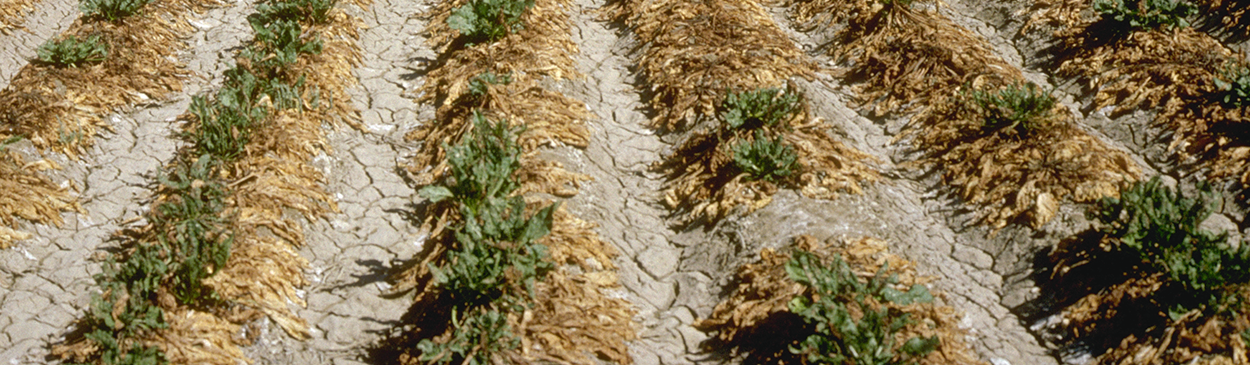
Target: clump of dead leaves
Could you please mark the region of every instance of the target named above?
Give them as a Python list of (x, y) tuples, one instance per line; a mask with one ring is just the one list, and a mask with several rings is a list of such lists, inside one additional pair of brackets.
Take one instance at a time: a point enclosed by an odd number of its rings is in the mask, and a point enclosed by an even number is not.
[(36, 1), (32, 0), (5, 0), (0, 2), (0, 35), (9, 35), (15, 29), (24, 29), (21, 25), (27, 15), (33, 12)]
[(18, 218), (31, 222), (51, 224), (60, 227), (63, 223), (61, 212), (82, 212), (82, 209), (68, 187), (60, 187), (43, 175), (42, 171), (58, 168), (53, 162), (46, 160), (26, 162), (17, 151), (9, 150), (7, 145), (0, 145), (0, 213), (0, 249), (7, 249), (16, 241), (31, 238), (29, 233), (18, 231)]
[[(1060, 75), (1085, 81), (1095, 95), (1093, 109), (1111, 108), (1112, 117), (1140, 110), (1155, 110), (1154, 123), (1176, 133), (1168, 148), (1178, 153), (1179, 162), (1207, 169), (1210, 178), (1234, 178), (1245, 184), (1250, 183), (1250, 140), (1242, 130), (1248, 127), (1248, 106), (1232, 106), (1222, 102), (1216, 81), (1229, 68), (1248, 64), (1247, 56), (1234, 53), (1213, 37), (1194, 28), (1154, 29), (1126, 31), (1113, 29), (1116, 25), (1105, 19), (1079, 15), (1088, 9), (1088, 4), (1081, 2), (1038, 3), (1029, 22), (1033, 24), (1046, 24), (1056, 28), (1053, 35), (1061, 41), (1057, 70)], [(1230, 6), (1238, 1), (1212, 1), (1198, 4), (1212, 9)], [(1245, 22), (1245, 8), (1236, 10), (1240, 17), (1224, 19), (1231, 22)]]
[[(793, 246), (780, 253), (771, 249), (762, 249), (759, 262), (742, 266), (735, 276), (737, 284), (729, 298), (717, 305), (711, 316), (696, 323), (696, 327), (716, 334), (714, 345), (728, 345), (738, 356), (745, 356), (745, 361), (754, 363), (797, 364), (806, 362), (791, 350), (816, 330), (811, 325), (803, 323), (797, 314), (790, 313), (789, 305), (797, 296), (816, 300), (813, 290), (791, 279), (785, 267), (795, 249), (810, 252), (827, 263), (835, 256), (846, 262), (862, 282), (879, 275), (893, 275), (897, 280), (896, 287), (905, 288), (930, 283), (930, 278), (916, 276), (914, 263), (889, 253), (886, 242), (869, 237), (822, 242), (810, 236), (795, 237)], [(854, 316), (862, 316), (863, 311), (876, 311), (887, 307), (891, 313), (909, 316), (908, 324), (895, 334), (895, 345), (900, 346), (910, 337), (935, 337), (939, 341), (936, 349), (919, 360), (919, 364), (982, 364), (964, 341), (968, 333), (959, 327), (957, 313), (953, 308), (933, 302), (915, 302), (905, 305), (867, 300), (859, 303), (844, 303)]]

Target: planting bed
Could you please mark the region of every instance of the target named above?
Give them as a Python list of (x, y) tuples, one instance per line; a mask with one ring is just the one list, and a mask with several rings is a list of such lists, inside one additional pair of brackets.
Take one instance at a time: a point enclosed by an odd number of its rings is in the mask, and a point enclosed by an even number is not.
[(1250, 337), (1250, 224), (1245, 220), (1250, 200), (1250, 4), (1243, 0), (1136, 1), (662, 0), (246, 1), (0, 0), (0, 360), (10, 363), (407, 364), (565, 363), (594, 364), (826, 363), (831, 364), (1246, 364)]

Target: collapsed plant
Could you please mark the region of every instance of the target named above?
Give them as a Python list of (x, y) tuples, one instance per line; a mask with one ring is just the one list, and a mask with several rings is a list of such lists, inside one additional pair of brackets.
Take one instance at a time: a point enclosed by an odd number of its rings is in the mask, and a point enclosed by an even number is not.
[(867, 238), (836, 243), (821, 243), (811, 236), (799, 236), (788, 252), (779, 254), (768, 248), (760, 252), (761, 262), (742, 266), (737, 273), (739, 283), (729, 298), (716, 306), (711, 317), (695, 323), (697, 328), (717, 334), (711, 346), (727, 346), (749, 363), (876, 364), (980, 364), (964, 342), (953, 308), (936, 304), (923, 279), (916, 277), (911, 263), (889, 253), (883, 241)]
[[(1147, 182), (1139, 183), (1123, 191), (1120, 198), (1105, 198), (1090, 215), (1101, 223), (1095, 230), (1063, 242), (1050, 255), (1053, 281), (1046, 284), (1055, 287), (1062, 297), (1076, 299), (1058, 302), (1065, 320), (1064, 331), (1074, 335), (1065, 342), (1090, 345), (1101, 363), (1188, 363), (1200, 358), (1245, 363), (1246, 343), (1235, 338), (1250, 328), (1250, 309), (1244, 305), (1250, 282), (1250, 248), (1245, 243), (1229, 246), (1227, 232), (1209, 232), (1199, 227), (1212, 214), (1217, 196), (1203, 183), (1199, 183), (1197, 196), (1188, 196), (1166, 185), (1157, 177)], [(1093, 267), (1118, 274), (1101, 278), (1100, 284), (1090, 285), (1077, 275), (1088, 275)]]

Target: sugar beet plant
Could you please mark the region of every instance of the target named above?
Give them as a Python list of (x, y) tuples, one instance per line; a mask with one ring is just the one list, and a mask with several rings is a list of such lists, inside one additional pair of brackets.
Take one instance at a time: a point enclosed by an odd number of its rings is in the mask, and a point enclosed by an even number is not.
[(800, 95), (792, 90), (776, 88), (762, 88), (755, 90), (737, 93), (729, 93), (721, 105), (723, 119), (731, 128), (751, 130), (763, 127), (771, 127), (784, 124), (798, 112), (801, 101)]
[(982, 121), (982, 130), (993, 132), (1000, 131), (1011, 135), (1023, 137), (1046, 127), (1049, 116), (1056, 103), (1054, 97), (1042, 90), (1034, 84), (1021, 82), (1008, 85), (995, 90), (973, 90), (966, 92), (964, 98), (968, 103), (967, 107)]
[(756, 180), (778, 181), (791, 175), (796, 163), (797, 156), (793, 148), (786, 144), (780, 136), (768, 138), (762, 130), (757, 130), (752, 141), (739, 143), (733, 146), (733, 160), (736, 166)]
[(1250, 106), (1250, 61), (1244, 61), (1242, 62), (1230, 62), (1214, 80), (1217, 90), (1215, 98), (1227, 106), (1234, 107)]
[(846, 262), (837, 255), (828, 263), (824, 263), (814, 254), (798, 249), (786, 264), (785, 269), (790, 279), (806, 286), (808, 292), (792, 299), (788, 305), (789, 311), (800, 316), (806, 324), (816, 327), (814, 332), (796, 347), (791, 347), (790, 352), (804, 357), (805, 363), (838, 365), (843, 364), (876, 365), (914, 364), (940, 345), (937, 337), (913, 337), (900, 344), (895, 343), (896, 334), (912, 322), (908, 315), (885, 305), (891, 303), (901, 305), (922, 302), (932, 302), (933, 297), (925, 286), (916, 283), (906, 292), (892, 288), (898, 281), (894, 274), (887, 275), (888, 263), (866, 282), (862, 282)]
[(470, 43), (493, 42), (498, 40), (511, 33), (518, 31), (523, 28), (521, 17), (525, 11), (534, 6), (534, 0), (469, 0), (464, 4), (453, 10), (447, 20), (449, 27), (458, 31)]
[(520, 339), (509, 329), (508, 313), (523, 313), (532, 302), (534, 284), (554, 266), (546, 260), (546, 247), (535, 241), (549, 233), (556, 204), (545, 207), (527, 217), (525, 199), (512, 193), (520, 186), (513, 175), (520, 166), (519, 157), (521, 149), (516, 142), (517, 129), (510, 129), (505, 122), (494, 122), (475, 111), (473, 117), (474, 129), (458, 146), (446, 147), (451, 171), (444, 184), (424, 187), (419, 193), (434, 203), (448, 201), (457, 204), (461, 217), (458, 226), (453, 227), (455, 245), (447, 251), (442, 267), (431, 267), (436, 285), (451, 306), (453, 335), (439, 339), (425, 339), (419, 342), (420, 360), (434, 363), (489, 364), (495, 355), (519, 347)]
[[(770, 88), (763, 88), (755, 90), (728, 94), (721, 105), (721, 116), (727, 127), (727, 131), (739, 140), (730, 147), (735, 166), (755, 180), (779, 181), (791, 175), (797, 160), (797, 155), (792, 147), (786, 144), (780, 136), (775, 136), (774, 130), (788, 128), (787, 123), (799, 112), (801, 100), (800, 94), (788, 89)], [(754, 136), (748, 140), (747, 136)]]
[(1217, 196), (1205, 183), (1199, 186), (1198, 196), (1192, 197), (1165, 186), (1158, 177), (1147, 182), (1139, 183), (1124, 191), (1119, 198), (1103, 198), (1094, 216), (1106, 225), (1099, 230), (1119, 241), (1114, 249), (1140, 261), (1141, 267), (1149, 273), (1163, 273), (1165, 281), (1154, 297), (1154, 301), (1174, 319), (1192, 311), (1213, 314), (1229, 309), (1233, 288), (1250, 282), (1250, 245), (1243, 244), (1234, 249), (1227, 245), (1227, 233), (1214, 233), (1199, 229), (1200, 224), (1214, 211), (1211, 205)]
[(1197, 14), (1198, 10), (1194, 5), (1185, 0), (1094, 0), (1093, 10), (1102, 14), (1103, 18), (1123, 25), (1120, 30), (1131, 30), (1184, 27), (1188, 27), (1189, 23), (1186, 18)]
[(115, 22), (135, 14), (144, 6), (153, 0), (82, 0), (80, 4), (80, 9), (83, 14), (89, 17), (99, 17), (111, 22)]
[(101, 40), (100, 36), (96, 35), (84, 38), (71, 35), (62, 39), (48, 40), (37, 49), (37, 57), (40, 62), (59, 67), (77, 67), (85, 64), (103, 62), (108, 54), (107, 44)]

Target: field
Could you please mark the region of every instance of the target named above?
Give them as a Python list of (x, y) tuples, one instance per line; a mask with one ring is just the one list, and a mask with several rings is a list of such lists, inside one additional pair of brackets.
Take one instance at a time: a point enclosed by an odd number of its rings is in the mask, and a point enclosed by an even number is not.
[(1250, 2), (1243, 0), (739, 0), (260, 0), (0, 0), (0, 361), (16, 364), (495, 364), (499, 363), (652, 364), (1247, 364), (1250, 341), (1250, 189)]

